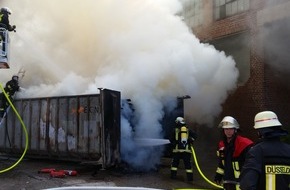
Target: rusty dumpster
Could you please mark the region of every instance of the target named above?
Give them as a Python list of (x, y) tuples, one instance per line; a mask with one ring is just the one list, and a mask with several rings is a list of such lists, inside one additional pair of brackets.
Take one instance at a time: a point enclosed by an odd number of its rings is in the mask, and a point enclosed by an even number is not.
[[(103, 167), (109, 167), (114, 165), (120, 161), (120, 92), (107, 89), (100, 89), (100, 94), (92, 94), (72, 96), (49, 97), (16, 99), (14, 102), (14, 106), (21, 117), (26, 127), (28, 134), (28, 147), (25, 157), (85, 162), (92, 161), (103, 165)], [(25, 147), (25, 137), (23, 128), (17, 116), (12, 109), (10, 109), (5, 120), (0, 127), (0, 151), (2, 154), (21, 155)]]

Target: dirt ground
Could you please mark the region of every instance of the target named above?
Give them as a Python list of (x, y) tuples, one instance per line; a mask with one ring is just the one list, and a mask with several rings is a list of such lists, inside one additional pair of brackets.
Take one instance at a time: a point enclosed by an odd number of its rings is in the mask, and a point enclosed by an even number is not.
[[(188, 182), (186, 180), (185, 171), (180, 167), (178, 174), (178, 179), (174, 180), (170, 179), (170, 158), (163, 158), (158, 170), (145, 173), (130, 171), (123, 168), (116, 168), (103, 170), (98, 169), (94, 166), (89, 164), (71, 163), (57, 161), (26, 159), (22, 160), (18, 165), (9, 171), (0, 173), (0, 182), (1, 180), (0, 190), (36, 190), (59, 187), (86, 186), (107, 186), (130, 187), (141, 187), (163, 189), (168, 189), (168, 190), (185, 188), (198, 189), (215, 189), (202, 178), (196, 169), (194, 171), (194, 182)], [(64, 169), (71, 170), (76, 170), (79, 174), (76, 176), (66, 176), (63, 178), (52, 178), (48, 173), (39, 173), (38, 171), (43, 168), (54, 168), (58, 170)], [(0, 157), (0, 162), (1, 172), (12, 165), (18, 160), (5, 157)]]

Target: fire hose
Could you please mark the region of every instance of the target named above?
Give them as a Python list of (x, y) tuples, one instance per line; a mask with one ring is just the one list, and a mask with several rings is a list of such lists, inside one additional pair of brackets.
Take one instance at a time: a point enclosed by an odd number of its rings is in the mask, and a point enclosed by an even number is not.
[[(206, 182), (207, 180), (207, 182), (215, 187), (223, 189), (223, 187), (212, 182), (206, 178), (199, 167), (196, 156), (195, 151), (192, 144), (191, 143), (191, 147), (190, 145), (192, 152), (193, 158), (196, 166), (200, 174), (203, 178), (203, 180), (204, 178)], [(181, 139), (185, 139), (185, 141), (188, 137), (187, 136), (187, 129), (184, 125), (184, 127), (181, 127)]]
[(223, 187), (219, 185), (216, 184), (208, 179), (202, 172), (198, 164), (198, 162), (196, 156), (195, 151), (192, 145), (191, 147), (192, 153), (196, 167), (197, 167), (198, 171), (205, 181), (206, 181), (213, 186), (219, 188), (219, 189), (223, 189)]
[(25, 148), (21, 156), (14, 164), (7, 168), (2, 170), (0, 170), (0, 173), (3, 173), (8, 171), (12, 169), (18, 165), (22, 160), (26, 153), (28, 148), (28, 133), (25, 125), (21, 117), (14, 106), (4, 89), (1, 83), (0, 84), (0, 88), (5, 96), (11, 107), (15, 113), (18, 118), (20, 122), (25, 135)]
[[(206, 182), (207, 182), (211, 185), (215, 187), (221, 189), (225, 189), (221, 186), (216, 184), (208, 179), (202, 172), (199, 166), (196, 156), (195, 151), (193, 147), (194, 146), (191, 146), (192, 154), (194, 161), (195, 164), (199, 173)], [(173, 190), (203, 190), (205, 189), (201, 189), (185, 188), (178, 188)]]

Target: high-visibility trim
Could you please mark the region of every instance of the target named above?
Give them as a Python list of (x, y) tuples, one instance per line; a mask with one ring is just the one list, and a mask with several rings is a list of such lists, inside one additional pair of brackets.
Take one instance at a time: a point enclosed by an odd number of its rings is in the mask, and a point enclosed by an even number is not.
[(276, 117), (272, 118), (265, 119), (257, 120), (254, 122), (262, 122), (272, 120), (278, 120), (278, 118)]
[(240, 175), (239, 163), (237, 160), (236, 162), (232, 162), (234, 173), (235, 178), (238, 179)]
[(239, 164), (239, 163), (240, 162), (237, 161), (233, 162), (233, 168), (238, 171), (240, 171)]
[(192, 152), (188, 149), (181, 149), (175, 148), (177, 149), (173, 149), (174, 154), (175, 153), (180, 152), (185, 152), (190, 153)]
[(177, 171), (178, 168), (176, 167), (171, 167), (172, 172), (173, 171)]
[(176, 141), (178, 141), (179, 129), (177, 127), (175, 130), (175, 137)]
[(234, 175), (236, 179), (238, 179), (240, 175), (240, 172), (235, 170), (234, 171)]
[(186, 169), (186, 173), (193, 173), (193, 170), (191, 169)]
[(218, 167), (216, 171), (216, 173), (218, 173), (222, 175), (224, 175), (224, 170), (222, 168)]
[(267, 174), (266, 175), (266, 190), (276, 190), (276, 184), (275, 186), (276, 182), (276, 175), (274, 174), (269, 173)]
[(276, 188), (276, 176), (279, 175), (290, 175), (290, 166), (284, 165), (265, 165), (265, 170), (266, 190), (275, 190)]
[(225, 184), (230, 184), (234, 186), (235, 186), (235, 190), (241, 190), (240, 187), (240, 186), (239, 182), (230, 180), (226, 180), (222, 183)]
[(276, 179), (277, 175), (290, 175), (290, 166), (282, 165), (265, 165), (265, 171), (266, 177), (265, 175), (266, 181), (266, 190), (275, 190), (276, 188)]
[(290, 166), (282, 165), (266, 165), (265, 168), (265, 173), (268, 174), (283, 174), (290, 175)]

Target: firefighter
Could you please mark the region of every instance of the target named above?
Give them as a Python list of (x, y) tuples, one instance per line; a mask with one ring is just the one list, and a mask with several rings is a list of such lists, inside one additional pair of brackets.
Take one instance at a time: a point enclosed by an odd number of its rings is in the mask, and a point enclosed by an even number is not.
[(12, 12), (8, 7), (4, 7), (0, 9), (0, 29), (1, 27), (0, 34), (0, 40), (2, 43), (2, 51), (5, 52), (6, 50), (6, 46), (8, 42), (7, 38), (6, 40), (8, 33), (7, 35), (6, 31), (14, 31), (15, 33), (16, 26), (14, 25), (11, 26), (9, 22), (9, 16)]
[[(4, 89), (10, 100), (11, 101), (13, 101), (13, 97), (16, 92), (20, 90), (18, 79), (20, 78), (16, 75), (14, 75), (11, 80), (7, 82), (4, 88)], [(2, 118), (6, 110), (9, 106), (9, 102), (7, 101), (6, 97), (2, 92), (0, 95), (0, 118)]]
[(282, 129), (282, 125), (278, 119), (277, 115), (271, 111), (264, 111), (256, 114), (254, 121), (254, 129), (256, 129), (260, 138), (260, 139), (249, 151), (240, 177), (241, 179), (240, 184), (241, 190), (272, 189), (282, 190), (290, 189), (290, 145), (286, 143), (280, 141), (280, 138), (289, 134), (286, 130)]
[(182, 159), (183, 161), (186, 172), (188, 182), (189, 181), (193, 181), (193, 173), (191, 159), (192, 154), (191, 149), (191, 145), (196, 138), (197, 138), (197, 134), (188, 128), (183, 117), (177, 117), (175, 121), (176, 123), (174, 131), (170, 141), (173, 149), (172, 153), (171, 174), (171, 178), (175, 180), (177, 176), (177, 172), (180, 160)]
[(9, 22), (9, 15), (13, 13), (12, 12), (8, 7), (4, 7), (0, 9), (0, 27), (4, 28), (9, 31), (15, 31), (16, 27), (17, 26), (13, 25), (11, 26)]
[(230, 116), (225, 116), (222, 120), (219, 125), (220, 128), (222, 128), (222, 134), (223, 138), (218, 144), (218, 148), (217, 152), (218, 158), (218, 165), (214, 179), (215, 182), (219, 185), (223, 185), (224, 189), (229, 190), (239, 190), (239, 178), (240, 172), (242, 167), (247, 153), (253, 143), (250, 139), (238, 135), (239, 125), (236, 119)]

